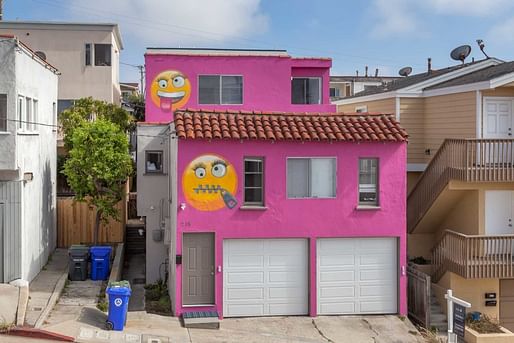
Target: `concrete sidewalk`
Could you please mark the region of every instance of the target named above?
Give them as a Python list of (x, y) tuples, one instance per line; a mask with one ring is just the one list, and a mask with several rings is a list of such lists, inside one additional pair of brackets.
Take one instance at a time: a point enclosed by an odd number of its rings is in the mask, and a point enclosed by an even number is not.
[(51, 256), (50, 260), (43, 269), (29, 285), (29, 299), (25, 319), (25, 324), (31, 326), (39, 326), (42, 322), (44, 318), (55, 304), (63, 287), (67, 276), (68, 256), (66, 249), (56, 249)]

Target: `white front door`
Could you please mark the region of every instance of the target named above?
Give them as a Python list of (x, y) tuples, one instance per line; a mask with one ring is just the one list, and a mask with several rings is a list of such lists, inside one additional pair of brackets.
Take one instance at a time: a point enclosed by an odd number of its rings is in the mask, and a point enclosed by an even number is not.
[(398, 312), (398, 246), (396, 238), (327, 238), (317, 240), (317, 272), (318, 314), (389, 314)]
[(287, 315), (308, 315), (308, 242), (304, 239), (229, 239), (223, 241), (223, 317)]
[(499, 98), (490, 97), (492, 98), (484, 98), (484, 138), (497, 138), (499, 139), (512, 137), (513, 122), (512, 113), (512, 106), (513, 100), (511, 99)]
[(514, 234), (513, 225), (513, 219), (514, 191), (500, 191), (485, 191), (485, 235), (493, 235)]

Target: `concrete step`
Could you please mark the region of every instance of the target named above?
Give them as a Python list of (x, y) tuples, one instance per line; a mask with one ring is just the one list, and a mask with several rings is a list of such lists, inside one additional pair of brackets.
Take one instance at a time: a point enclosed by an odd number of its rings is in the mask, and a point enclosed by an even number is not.
[(214, 329), (219, 329), (220, 323), (218, 313), (215, 311), (197, 311), (193, 312), (187, 312), (182, 314), (182, 318), (184, 323), (184, 328), (191, 328)]

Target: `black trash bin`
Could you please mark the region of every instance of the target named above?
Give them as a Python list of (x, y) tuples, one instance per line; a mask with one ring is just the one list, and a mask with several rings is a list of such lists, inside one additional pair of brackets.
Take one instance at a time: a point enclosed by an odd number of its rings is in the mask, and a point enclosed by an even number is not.
[(73, 245), (68, 249), (69, 261), (69, 271), (68, 276), (69, 280), (74, 281), (83, 281), (87, 279), (88, 273), (88, 269), (89, 247), (82, 245)]

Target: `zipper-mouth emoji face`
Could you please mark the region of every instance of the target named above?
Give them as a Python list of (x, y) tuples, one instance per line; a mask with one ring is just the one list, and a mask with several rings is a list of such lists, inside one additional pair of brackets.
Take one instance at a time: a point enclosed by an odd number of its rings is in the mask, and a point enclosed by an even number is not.
[(183, 192), (187, 202), (191, 204), (196, 209), (204, 211), (213, 211), (225, 208), (232, 208), (238, 203), (234, 196), (237, 190), (237, 176), (233, 165), (224, 158), (213, 154), (199, 156), (191, 161), (184, 171), (182, 180)]
[(179, 71), (170, 70), (159, 73), (152, 82), (150, 89), (151, 98), (154, 104), (164, 111), (169, 112), (182, 107), (186, 104), (190, 96), (191, 90), (191, 86), (187, 77)]

